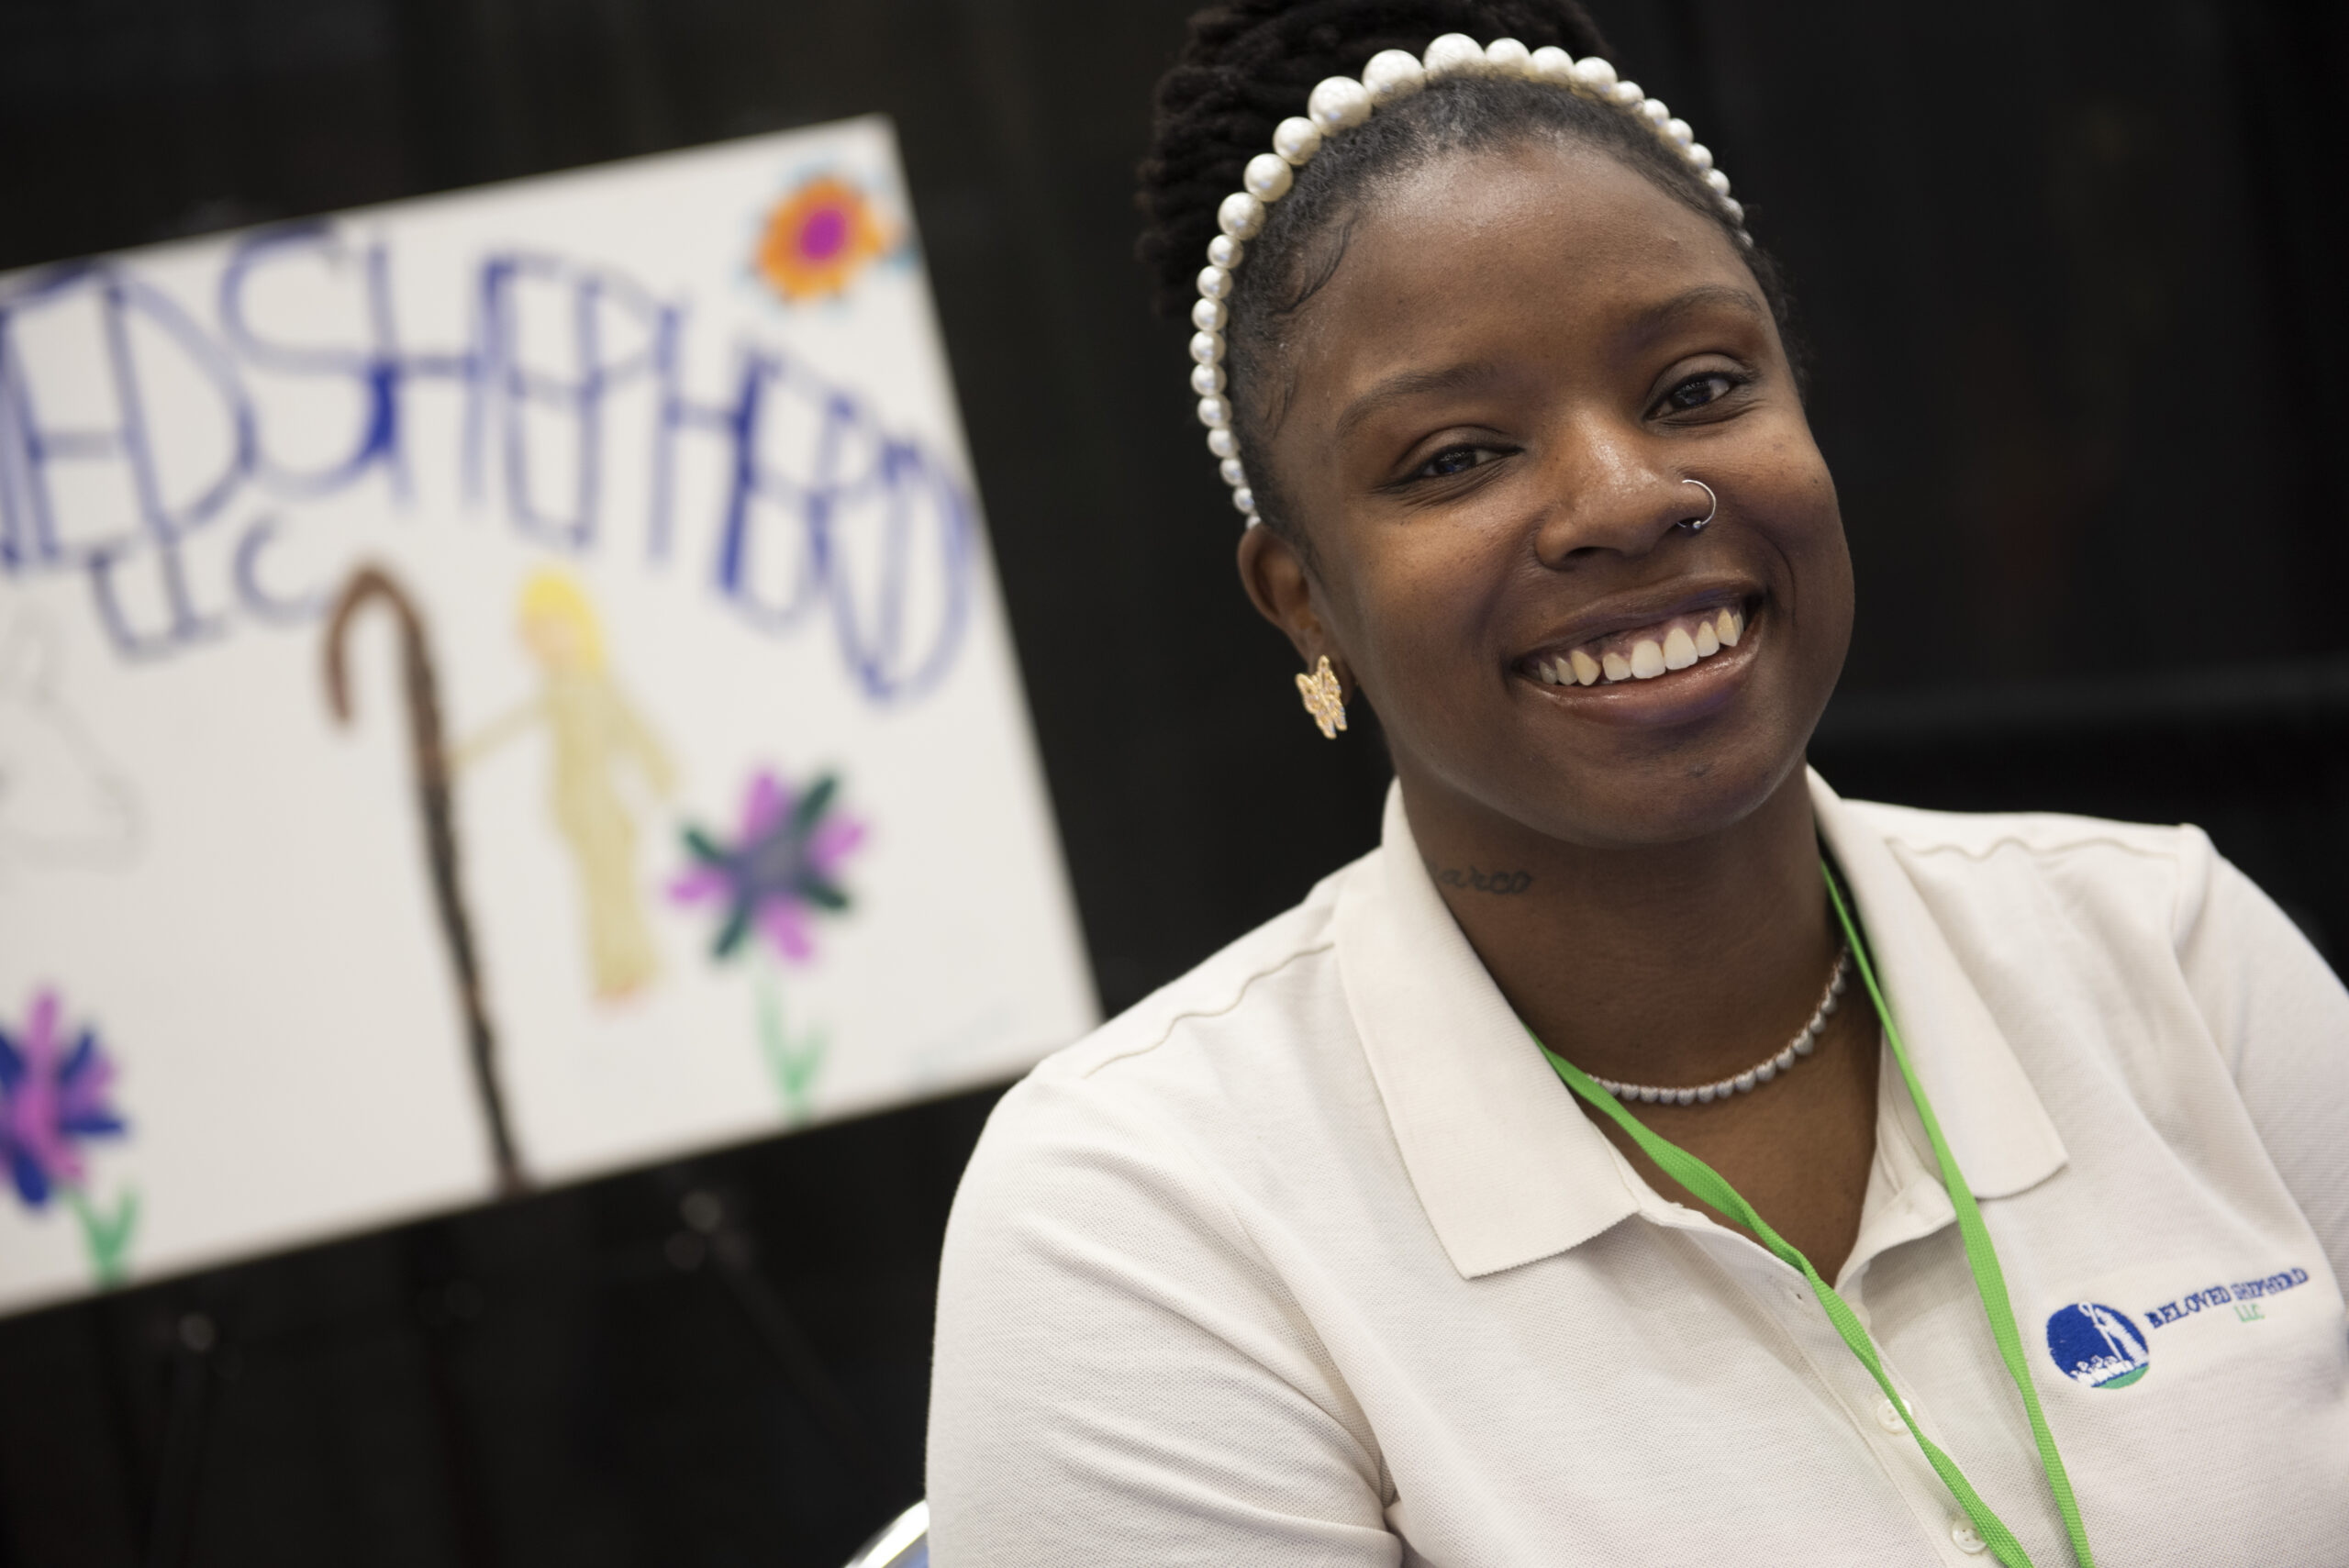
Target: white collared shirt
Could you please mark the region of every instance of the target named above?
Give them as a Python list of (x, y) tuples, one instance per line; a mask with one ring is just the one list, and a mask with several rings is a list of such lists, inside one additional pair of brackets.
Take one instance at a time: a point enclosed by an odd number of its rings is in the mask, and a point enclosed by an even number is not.
[[(1444, 906), (1391, 795), (1381, 849), (1324, 882), (1306, 901), (1035, 1070), (996, 1109), (958, 1195), (943, 1262), (928, 1464), (939, 1568), (1230, 1564), (1972, 1564), (1993, 1561), (1798, 1273), (1743, 1234), (1658, 1196), (1593, 1126), (1543, 1062)], [(1843, 802), (1812, 778), (1819, 828), (1849, 884), (1913, 1062), (1997, 1244), (2032, 1370), (2101, 1564), (2349, 1562), (2349, 1326), (2338, 1281), (2349, 1260), (2349, 996), (2293, 926), (2197, 832), (2046, 816), (1960, 816)], [(2072, 1561), (2018, 1396), (1998, 1357), (1920, 1123), (1887, 1064), (1860, 1235), (1837, 1284), (1870, 1328), (1895, 1387), (2043, 1568)]]

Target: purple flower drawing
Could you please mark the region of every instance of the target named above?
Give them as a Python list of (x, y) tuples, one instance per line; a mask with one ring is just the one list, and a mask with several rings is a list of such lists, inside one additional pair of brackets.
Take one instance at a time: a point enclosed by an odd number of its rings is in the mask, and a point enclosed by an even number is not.
[(754, 931), (786, 961), (804, 964), (815, 957), (812, 924), (815, 912), (845, 912), (851, 901), (840, 880), (840, 868), (865, 836), (864, 824), (838, 808), (839, 780), (824, 773), (796, 795), (770, 771), (763, 770), (752, 778), (745, 799), (739, 838), (731, 844), (718, 842), (696, 828), (683, 835), (696, 863), (672, 884), (671, 895), (678, 904), (718, 906), (725, 915), (712, 945), (712, 957), (722, 960), (734, 954)]
[(21, 1033), (0, 1030), (0, 1154), (20, 1198), (32, 1208), (43, 1207), (56, 1188), (78, 1189), (85, 1174), (76, 1144), (90, 1138), (122, 1135), (126, 1127), (107, 1099), (116, 1071), (92, 1030), (83, 1029), (68, 1047), (60, 1028), (61, 1004), (54, 989), (38, 992)]

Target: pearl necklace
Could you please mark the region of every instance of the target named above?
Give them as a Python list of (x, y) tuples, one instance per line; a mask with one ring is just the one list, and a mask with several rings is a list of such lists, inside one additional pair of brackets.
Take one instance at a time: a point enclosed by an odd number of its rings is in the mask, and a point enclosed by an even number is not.
[(1813, 1051), (1818, 1039), (1845, 989), (1853, 955), (1848, 940), (1842, 947), (1821, 1000), (1806, 1025), (1776, 1054), (1754, 1067), (1718, 1082), (1693, 1088), (1672, 1088), (1620, 1083), (1592, 1075), (1592, 1080), (1620, 1101), (1687, 1105), (1730, 1099), (1733, 1095), (1751, 1092), (1758, 1084), (1766, 1083)]

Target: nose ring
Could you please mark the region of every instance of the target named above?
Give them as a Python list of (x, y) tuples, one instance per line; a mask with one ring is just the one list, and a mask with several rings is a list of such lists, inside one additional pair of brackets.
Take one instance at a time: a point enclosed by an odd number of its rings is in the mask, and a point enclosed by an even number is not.
[(1709, 512), (1701, 518), (1681, 520), (1675, 526), (1686, 529), (1692, 534), (1699, 533), (1712, 521), (1718, 510), (1718, 497), (1710, 486), (1699, 480), (1685, 477), (1681, 484), (1695, 485), (1704, 491), (1708, 497), (1709, 505)]

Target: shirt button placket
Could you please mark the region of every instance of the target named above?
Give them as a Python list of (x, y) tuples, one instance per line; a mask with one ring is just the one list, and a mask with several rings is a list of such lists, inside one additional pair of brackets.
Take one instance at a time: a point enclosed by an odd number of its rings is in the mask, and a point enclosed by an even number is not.
[(1987, 1543), (1969, 1520), (1963, 1517), (1954, 1517), (1951, 1521), (1950, 1535), (1953, 1541), (1960, 1550), (1969, 1555), (1979, 1555), (1987, 1550)]

